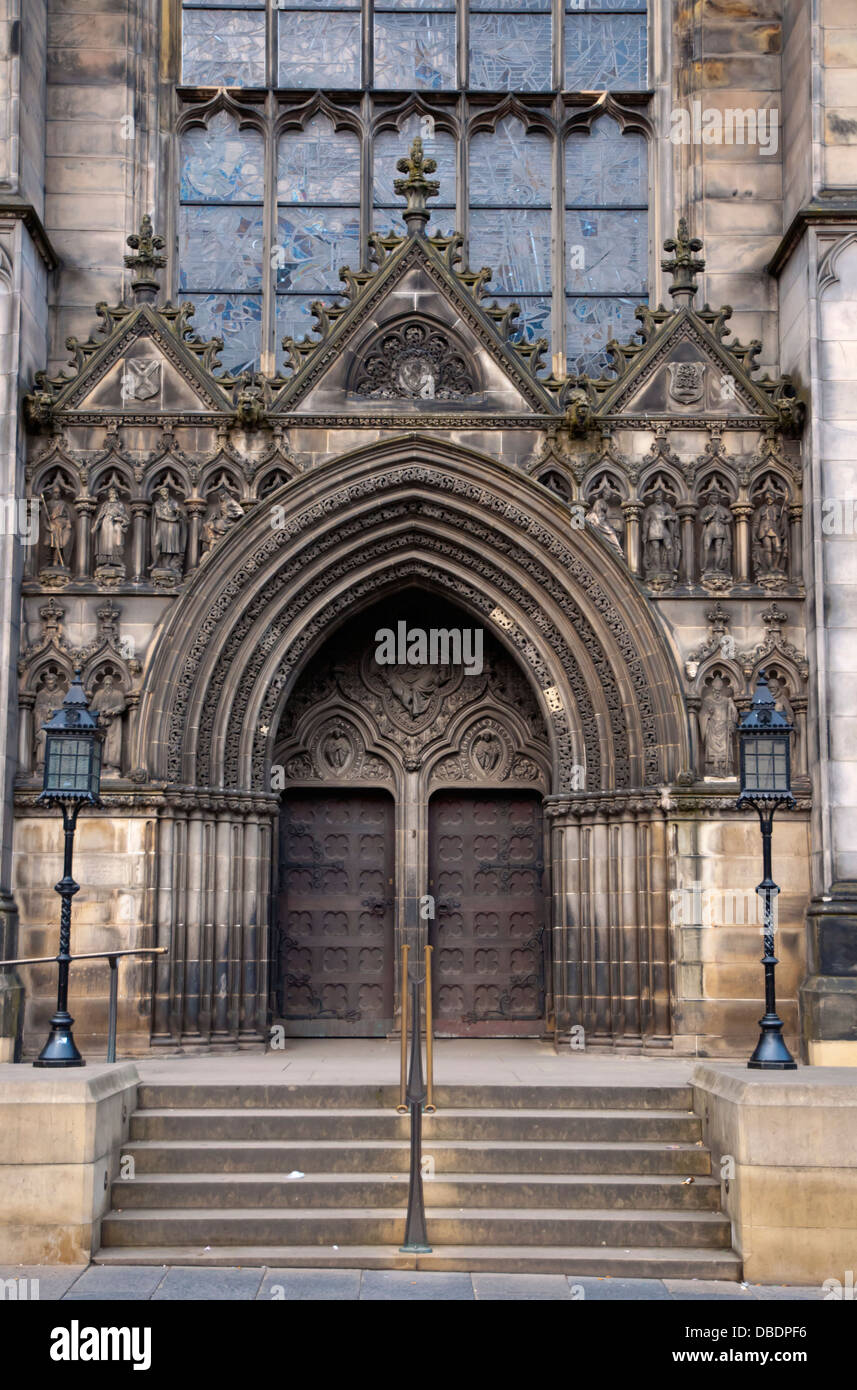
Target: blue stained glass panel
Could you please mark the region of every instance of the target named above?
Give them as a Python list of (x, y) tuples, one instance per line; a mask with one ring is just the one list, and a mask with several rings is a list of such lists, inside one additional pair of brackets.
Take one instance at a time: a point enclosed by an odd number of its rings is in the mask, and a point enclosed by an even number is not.
[(639, 325), (634, 313), (637, 304), (645, 302), (645, 298), (616, 297), (602, 298), (584, 298), (568, 297), (567, 302), (567, 366), (570, 374), (587, 372), (592, 375), (613, 375), (604, 345), (610, 339), (615, 337), (619, 342), (632, 340)]
[(646, 11), (647, 7), (646, 0), (566, 0), (565, 8), (570, 13), (601, 12), (611, 12)]
[[(309, 296), (292, 294), (279, 294), (276, 298), (276, 337), (278, 352), (278, 360), (282, 361), (281, 341), (284, 336), (291, 336), (298, 342), (304, 337), (309, 337), (316, 341), (317, 335), (314, 331), (314, 319), (310, 305), (318, 299), (318, 295)], [(325, 302), (333, 302), (333, 298), (328, 296)]]
[(565, 23), (565, 88), (574, 91), (598, 91), (607, 89), (630, 90), (644, 88), (647, 83), (647, 44), (645, 16), (568, 14)]
[(276, 272), (277, 289), (285, 291), (343, 291), (338, 269), (344, 265), (358, 266), (359, 260), (359, 215), (357, 209), (305, 208), (280, 208), (278, 219), (278, 238), (273, 260)]
[(264, 235), (262, 209), (215, 206), (185, 206), (179, 210), (179, 284), (181, 289), (205, 290), (210, 289), (261, 289)]
[(496, 303), (504, 308), (508, 303), (514, 302), (518, 304), (520, 312), (511, 335), (513, 341), (533, 342), (541, 337), (551, 341), (551, 305), (549, 299), (524, 296), (510, 296), (496, 295)]
[(278, 29), (279, 57), (279, 85), (284, 88), (359, 88), (361, 84), (361, 17), (359, 13), (318, 12), (286, 12), (280, 14)]
[(552, 157), (550, 140), (545, 136), (536, 133), (526, 134), (522, 123), (512, 117), (498, 123), (494, 132), (477, 132), (472, 138), (470, 148), (470, 198), (473, 206), (550, 206), (552, 199)]
[(435, 126), (433, 136), (427, 132), (431, 129), (425, 117), (415, 114), (404, 122), (400, 129), (379, 131), (373, 142), (374, 206), (392, 210), (393, 219), (384, 225), (391, 226), (394, 222), (398, 231), (403, 230), (399, 215), (406, 201), (395, 194), (394, 181), (401, 176), (396, 167), (398, 160), (406, 155), (415, 136), (422, 136), (424, 154), (437, 162), (437, 170), (431, 177), (441, 183), (438, 199), (430, 199), (428, 204), (432, 212), (431, 226), (447, 225), (448, 219), (434, 215), (440, 210), (455, 207), (456, 175), (456, 141), (452, 134)]
[(375, 13), (374, 79), (376, 87), (383, 89), (412, 89), (435, 90), (454, 88), (456, 84), (455, 46), (456, 42), (456, 21), (454, 13)]
[(192, 331), (202, 338), (221, 337), (225, 346), (220, 355), (221, 366), (234, 373), (254, 369), (258, 364), (261, 348), (262, 295), (220, 294), (198, 295), (192, 294), (184, 297), (195, 305), (195, 313), (191, 322)]
[(622, 205), (646, 205), (648, 201), (647, 142), (642, 134), (634, 133), (622, 134), (617, 123), (609, 118), (602, 118), (595, 123), (589, 135), (572, 133), (567, 139), (565, 153), (566, 205), (590, 207), (607, 204)]
[(184, 201), (239, 202), (262, 201), (264, 194), (264, 143), (261, 133), (247, 128), (239, 132), (237, 121), (224, 111), (210, 118), (207, 128), (194, 127), (184, 132), (181, 138), (181, 174), (180, 197)]
[(570, 291), (599, 293), (620, 292), (645, 294), (647, 283), (647, 213), (640, 211), (623, 212), (595, 210), (591, 211), (570, 211), (566, 213), (566, 289)]
[(516, 294), (522, 293), (547, 292), (550, 288), (551, 218), (550, 212), (513, 209), (475, 210), (471, 213), (470, 234), (470, 265), (475, 269), (487, 266), (494, 270), (488, 292)]
[(513, 14), (486, 14), (472, 13), (470, 19), (470, 86), (476, 89), (493, 91), (550, 92), (552, 85), (551, 54), (551, 20), (549, 15)]
[(551, 0), (471, 0), (470, 6), (471, 12), (488, 11), (542, 12), (551, 13)]
[(455, 0), (375, 0), (373, 8), (376, 13), (387, 11), (405, 11), (409, 10), (426, 11), (444, 11), (455, 12)]
[(361, 0), (273, 0), (273, 7), (283, 13), (292, 10), (361, 9)]
[(182, 74), (184, 83), (211, 86), (240, 86), (263, 87), (266, 79), (266, 21), (264, 11), (188, 10), (183, 15), (183, 49)]
[(264, 0), (183, 0), (183, 8), (206, 9), (218, 9), (229, 8), (239, 10), (265, 10)]
[(341, 130), (337, 133), (328, 119), (320, 116), (310, 121), (302, 131), (292, 130), (284, 132), (280, 139), (278, 153), (278, 201), (282, 203), (360, 203), (360, 142), (357, 134)]

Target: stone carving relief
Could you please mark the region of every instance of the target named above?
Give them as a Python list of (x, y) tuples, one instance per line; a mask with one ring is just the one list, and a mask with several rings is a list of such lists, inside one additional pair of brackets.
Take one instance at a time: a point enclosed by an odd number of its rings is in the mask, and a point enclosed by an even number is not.
[(59, 475), (55, 475), (54, 479), (47, 491), (42, 493), (40, 500), (42, 505), (45, 530), (43, 561), (39, 574), (40, 581), (49, 588), (65, 582), (68, 578), (74, 532), (74, 516), (67, 492)]
[(245, 515), (240, 503), (224, 486), (216, 499), (211, 513), (203, 525), (203, 556), (209, 554), (217, 544)]
[[(284, 765), (285, 782), (389, 780), (396, 766), (418, 770), (431, 749), (430, 781), (504, 782), (508, 779), (546, 784), (550, 754), (543, 721), (525, 677), (493, 640), (489, 640), (484, 669), (480, 676), (466, 676), (461, 667), (388, 667), (376, 665), (366, 625), (351, 631), (333, 666), (323, 652), (309, 667), (286, 707), (276, 745), (275, 761)], [(455, 736), (450, 729), (461, 728), (458, 714), (472, 706), (478, 714)], [(371, 737), (363, 732), (369, 722)]]
[(642, 521), (642, 536), (644, 571), (647, 582), (655, 588), (666, 587), (676, 582), (681, 554), (681, 546), (678, 515), (673, 504), (676, 499), (659, 474), (644, 495), (645, 506)]
[(731, 587), (732, 579), (733, 518), (729, 505), (729, 493), (713, 481), (701, 500), (703, 504), (699, 512), (702, 580), (706, 586), (715, 589), (727, 589)]
[(168, 485), (163, 483), (157, 490), (152, 510), (151, 545), (151, 577), (157, 587), (173, 588), (183, 575), (187, 528), (186, 508), (172, 494)]
[(115, 484), (111, 484), (96, 513), (93, 528), (95, 560), (95, 579), (106, 585), (121, 582), (126, 576), (125, 555), (125, 538), (132, 520)]
[(738, 713), (729, 682), (716, 670), (702, 699), (699, 715), (699, 723), (703, 754), (705, 774), (716, 777), (731, 777), (734, 773), (734, 734), (738, 720)]
[(788, 571), (789, 547), (788, 524), (788, 494), (785, 486), (769, 474), (757, 483), (751, 496), (753, 515), (751, 536), (753, 565), (755, 578), (762, 587), (772, 589), (782, 588), (786, 582)]
[(412, 320), (377, 337), (358, 363), (351, 390), (357, 395), (380, 400), (464, 400), (476, 392), (475, 369), (469, 364), (462, 348), (454, 342), (446, 331), (420, 320)]
[(675, 404), (682, 406), (698, 405), (704, 400), (706, 364), (702, 362), (671, 362), (667, 368), (669, 378), (668, 391), (669, 399)]
[(46, 736), (43, 726), (61, 706), (68, 688), (68, 680), (53, 666), (49, 666), (42, 675), (42, 682), (37, 691), (33, 708), (33, 765), (39, 772), (44, 768)]

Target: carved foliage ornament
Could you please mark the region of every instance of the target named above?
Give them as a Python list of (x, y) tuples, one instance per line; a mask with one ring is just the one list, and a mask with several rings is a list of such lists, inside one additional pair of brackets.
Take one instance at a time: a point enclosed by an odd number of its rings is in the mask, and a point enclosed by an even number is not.
[(375, 399), (403, 400), (462, 400), (476, 393), (475, 374), (460, 347), (442, 330), (423, 321), (414, 319), (377, 337), (358, 364), (352, 390), (358, 395)]

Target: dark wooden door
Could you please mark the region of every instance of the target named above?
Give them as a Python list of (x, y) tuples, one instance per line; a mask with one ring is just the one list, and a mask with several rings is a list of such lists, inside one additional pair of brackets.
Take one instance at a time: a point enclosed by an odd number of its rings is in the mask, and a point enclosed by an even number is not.
[(282, 807), (280, 828), (279, 897), (278, 1008), (288, 1034), (306, 1036), (383, 1036), (392, 1030), (394, 1007), (393, 906), (394, 814), (392, 798), (368, 791), (293, 793)]
[(449, 1036), (504, 1036), (540, 1034), (544, 1025), (545, 990), (542, 816), (540, 798), (524, 793), (441, 793), (430, 801), (429, 828), (430, 889), (436, 900), (436, 915), (431, 935), (434, 946), (434, 993), (436, 1033)]

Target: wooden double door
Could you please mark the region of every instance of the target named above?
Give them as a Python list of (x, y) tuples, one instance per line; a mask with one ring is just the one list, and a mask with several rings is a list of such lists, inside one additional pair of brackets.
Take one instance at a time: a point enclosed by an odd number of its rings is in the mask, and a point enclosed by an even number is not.
[[(391, 795), (354, 789), (290, 793), (281, 812), (278, 899), (278, 947), (274, 961), (276, 1009), (289, 1034), (312, 1036), (387, 1036), (395, 1027), (397, 916), (403, 916), (397, 875), (406, 871), (397, 861), (395, 804)], [(434, 952), (434, 1000), (436, 1033), (448, 1036), (504, 1036), (540, 1034), (544, 1023), (545, 993), (543, 838), (540, 797), (529, 793), (479, 792), (437, 793), (428, 804), (428, 893), (435, 901), (435, 916), (427, 922)]]

